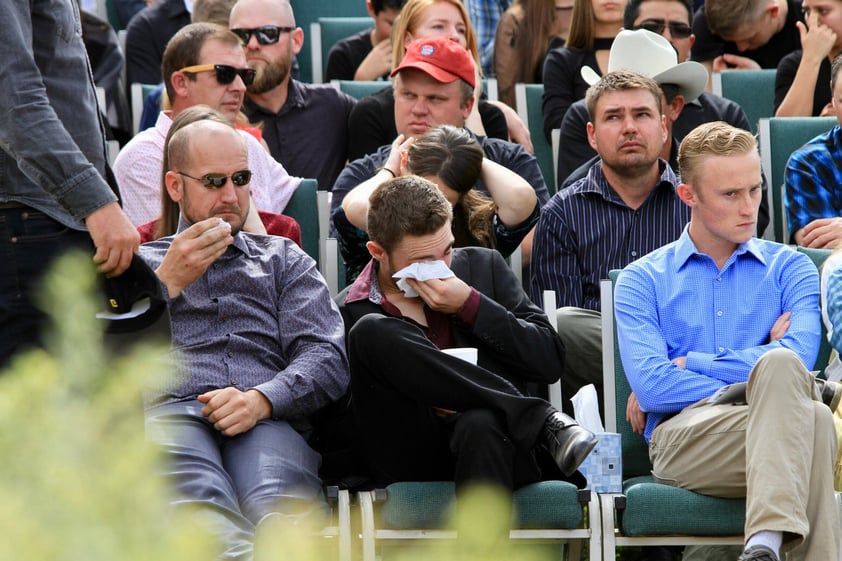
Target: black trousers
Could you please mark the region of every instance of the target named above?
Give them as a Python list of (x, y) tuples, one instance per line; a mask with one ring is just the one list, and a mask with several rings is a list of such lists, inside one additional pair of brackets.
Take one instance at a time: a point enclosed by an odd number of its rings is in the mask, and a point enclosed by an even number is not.
[[(386, 484), (397, 481), (454, 480), (458, 487), (467, 482), (486, 482), (512, 489), (542, 479), (533, 449), (546, 419), (554, 408), (545, 400), (524, 395), (506, 379), (488, 370), (442, 352), (430, 342), (419, 328), (402, 320), (378, 314), (369, 314), (360, 319), (349, 332), (348, 343), (351, 372), (352, 407), (364, 456), (377, 483)], [(457, 412), (443, 416), (436, 408)]]

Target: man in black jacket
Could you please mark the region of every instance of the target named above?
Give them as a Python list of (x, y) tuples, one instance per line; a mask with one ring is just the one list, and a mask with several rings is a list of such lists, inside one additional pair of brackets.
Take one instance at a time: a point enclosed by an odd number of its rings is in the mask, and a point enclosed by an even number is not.
[[(529, 388), (555, 382), (564, 359), (563, 345), (542, 311), (529, 300), (511, 270), (496, 251), (483, 248), (454, 249), (450, 223), (453, 209), (434, 184), (414, 176), (404, 176), (384, 182), (372, 195), (368, 216), (369, 250), (373, 258), (354, 283), (336, 297), (346, 326), (351, 375), (352, 406), (362, 450), (370, 473), (379, 485), (404, 480), (455, 480), (457, 487), (469, 482), (492, 483), (510, 490), (547, 477), (539, 466), (548, 453), (565, 476), (572, 475), (596, 443), (596, 437), (542, 399), (530, 396)], [(461, 347), (477, 348), (476, 365), (441, 351)], [(405, 281), (395, 282), (395, 274), (411, 265), (417, 270)]]

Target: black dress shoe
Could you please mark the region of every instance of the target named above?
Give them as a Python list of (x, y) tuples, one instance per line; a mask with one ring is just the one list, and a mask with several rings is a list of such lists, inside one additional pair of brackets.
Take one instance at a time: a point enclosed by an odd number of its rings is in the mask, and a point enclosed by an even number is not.
[(569, 476), (573, 474), (599, 441), (596, 435), (580, 426), (574, 419), (556, 410), (547, 417), (543, 429), (543, 438), (549, 452), (564, 475)]
[(836, 382), (828, 381), (821, 379), (816, 379), (816, 383), (821, 395), (822, 401), (829, 406), (831, 410), (835, 412), (842, 398), (842, 385)]

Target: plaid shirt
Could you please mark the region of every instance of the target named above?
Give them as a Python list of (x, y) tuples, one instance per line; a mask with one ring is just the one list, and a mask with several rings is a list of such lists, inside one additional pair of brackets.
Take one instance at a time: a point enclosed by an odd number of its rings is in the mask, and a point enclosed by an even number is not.
[(496, 30), (503, 13), (511, 4), (511, 0), (463, 0), (467, 9), (471, 25), (477, 36), (480, 60), (484, 76), (489, 76), (493, 74), (493, 55)]
[(795, 233), (816, 219), (839, 217), (842, 213), (842, 128), (837, 125), (828, 132), (817, 136), (791, 155), (786, 167), (785, 176), (785, 205), (791, 243)]

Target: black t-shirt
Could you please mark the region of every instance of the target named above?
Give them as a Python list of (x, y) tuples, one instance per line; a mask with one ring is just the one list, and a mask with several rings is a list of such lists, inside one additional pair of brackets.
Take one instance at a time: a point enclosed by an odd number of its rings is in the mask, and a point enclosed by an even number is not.
[[(778, 66), (775, 83), (775, 98), (774, 102), (776, 112), (789, 90), (801, 62), (803, 51), (797, 50), (783, 58)], [(832, 93), (830, 88), (831, 70), (831, 62), (825, 57), (819, 68), (813, 99), (812, 116), (819, 116), (824, 107), (831, 101)]]
[(790, 53), (801, 48), (800, 41), (800, 34), (795, 24), (803, 19), (801, 0), (788, 0), (788, 9), (787, 18), (781, 31), (771, 37), (768, 43), (757, 49), (740, 52), (734, 42), (726, 41), (710, 31), (703, 7), (696, 11), (693, 24), (693, 32), (695, 36), (695, 41), (691, 50), (691, 59), (698, 61), (710, 61), (722, 54), (733, 54), (749, 58), (756, 61), (763, 68), (776, 68), (781, 60)]
[[(371, 29), (367, 29), (337, 42), (331, 49), (328, 56), (325, 74), (325, 82), (335, 79), (344, 80), (353, 80), (358, 67), (373, 48), (371, 41)], [(388, 73), (381, 78), (388, 80)]]
[[(394, 117), (394, 98), (392, 85), (390, 84), (379, 91), (359, 100), (351, 112), (349, 119), (349, 132), (350, 136), (349, 153), (349, 162), (375, 152), (382, 146), (391, 144), (397, 136), (397, 132)], [(487, 136), (493, 138), (508, 140), (508, 129), (502, 111), (492, 104), (481, 99), (478, 106), (478, 111)]]

